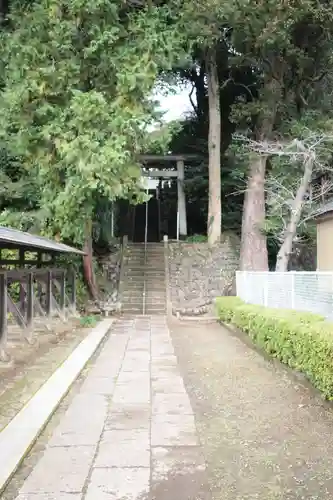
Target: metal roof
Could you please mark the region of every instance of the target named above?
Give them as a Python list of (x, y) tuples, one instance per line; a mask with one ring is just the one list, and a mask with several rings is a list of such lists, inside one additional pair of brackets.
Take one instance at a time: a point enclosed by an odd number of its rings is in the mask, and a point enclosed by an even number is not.
[(85, 252), (61, 243), (39, 236), (6, 227), (0, 226), (0, 247), (5, 248), (5, 244), (13, 248), (21, 248), (41, 250), (51, 252), (68, 253), (72, 253), (84, 255)]
[(325, 204), (322, 205), (314, 215), (314, 217), (315, 219), (330, 212), (333, 212), (333, 200), (331, 200)]

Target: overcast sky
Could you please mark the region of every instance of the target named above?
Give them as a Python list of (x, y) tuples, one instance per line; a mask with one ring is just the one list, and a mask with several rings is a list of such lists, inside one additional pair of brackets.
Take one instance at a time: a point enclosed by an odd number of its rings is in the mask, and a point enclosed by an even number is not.
[(168, 122), (176, 119), (181, 118), (186, 115), (190, 111), (192, 111), (192, 107), (189, 98), (189, 94), (190, 90), (188, 89), (179, 89), (175, 95), (171, 93), (166, 97), (161, 95), (157, 95), (157, 97), (160, 102), (160, 109), (166, 112), (164, 116), (164, 120)]

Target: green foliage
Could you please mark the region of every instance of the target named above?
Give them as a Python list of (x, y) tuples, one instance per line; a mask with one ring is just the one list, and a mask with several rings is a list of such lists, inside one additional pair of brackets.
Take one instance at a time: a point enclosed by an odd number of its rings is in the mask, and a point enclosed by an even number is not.
[(194, 234), (194, 235), (187, 237), (186, 241), (190, 243), (202, 243), (207, 242), (207, 237), (206, 235)]
[(248, 334), (255, 344), (272, 356), (296, 370), (305, 374), (315, 387), (320, 390), (326, 399), (333, 400), (333, 367), (332, 363), (333, 349), (333, 325), (320, 316), (315, 314), (286, 310), (278, 310), (245, 304), (237, 297), (224, 297), (217, 299), (216, 304), (217, 313), (220, 320), (235, 326)]
[(96, 326), (99, 320), (99, 317), (94, 315), (87, 315), (89, 316), (84, 316), (80, 318), (80, 325), (87, 328)]
[(136, 155), (145, 150), (147, 142), (147, 127), (156, 119), (155, 104), (149, 97), (159, 71), (170, 69), (173, 62), (182, 56), (183, 34), (176, 29), (171, 13), (166, 6), (139, 9), (111, 0), (101, 0), (92, 3), (85, 0), (43, 0), (22, 6), (18, 3), (14, 4), (11, 13), (11, 32), (1, 32), (0, 55), (6, 70), (0, 108), (0, 136), (9, 154), (20, 157), (24, 169), (35, 181), (39, 194), (38, 207), (44, 210), (40, 228), (45, 235), (59, 234), (63, 238), (79, 243), (83, 240), (84, 221), (93, 216), (96, 199), (103, 197), (111, 201), (121, 198), (141, 197), (141, 187), (139, 183), (140, 171)]
[[(114, 0), (42, 0), (38, 2), (12, 2), (10, 29), (0, 33), (1, 84), (0, 121), (0, 223), (38, 232), (52, 237), (56, 234), (71, 243), (82, 244), (84, 222), (89, 219), (93, 220), (94, 238), (100, 244), (110, 245), (110, 209), (113, 201), (124, 198), (138, 204), (144, 200), (139, 178), (138, 154), (145, 152), (164, 153), (168, 147), (175, 153), (200, 153), (204, 158), (199, 165), (186, 166), (186, 190), (190, 231), (205, 233), (207, 222), (208, 190), (207, 152), (208, 148), (208, 107), (205, 56), (208, 47), (215, 47), (218, 62), (222, 119), (221, 164), (223, 215), (222, 229), (240, 233), (243, 197), (246, 186), (249, 155), (236, 141), (231, 144), (232, 133), (236, 130), (261, 140), (300, 137), (304, 130), (331, 130), (332, 102), (332, 54), (333, 8), (330, 3), (270, 1), (260, 3), (242, 0), (235, 4), (229, 0), (173, 0), (166, 2), (118, 2)], [(193, 86), (195, 101), (193, 116), (180, 125), (173, 123), (149, 132), (162, 118), (151, 92), (157, 81), (162, 88), (187, 81)], [(278, 159), (270, 162), (269, 172), (290, 190), (300, 176), (300, 169)], [(279, 207), (269, 205), (268, 244), (274, 254), (277, 247), (277, 236), (283, 226)], [(306, 224), (299, 233), (309, 238), (311, 228)], [(177, 196), (173, 185), (168, 195)]]

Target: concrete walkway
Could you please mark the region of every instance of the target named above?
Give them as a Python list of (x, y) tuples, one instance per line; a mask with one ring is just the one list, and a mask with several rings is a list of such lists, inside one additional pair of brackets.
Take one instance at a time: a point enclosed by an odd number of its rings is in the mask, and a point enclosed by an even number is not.
[(205, 477), (205, 464), (197, 436), (192, 408), (177, 366), (177, 362), (166, 321), (163, 317), (142, 318), (117, 321), (112, 328), (112, 333), (52, 436), (43, 455), (24, 483), (16, 500), (143, 500), (206, 499), (210, 498)]

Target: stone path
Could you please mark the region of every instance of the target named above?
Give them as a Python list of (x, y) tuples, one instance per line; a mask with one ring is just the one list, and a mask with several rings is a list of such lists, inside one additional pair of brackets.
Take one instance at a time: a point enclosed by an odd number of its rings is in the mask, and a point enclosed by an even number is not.
[(122, 320), (115, 323), (110, 336), (79, 391), (74, 397), (51, 438), (42, 457), (24, 483), (16, 499), (21, 500), (163, 500), (210, 499), (205, 477), (205, 463), (197, 437), (193, 412), (179, 369), (165, 318), (161, 317), (143, 317), (132, 320)]

